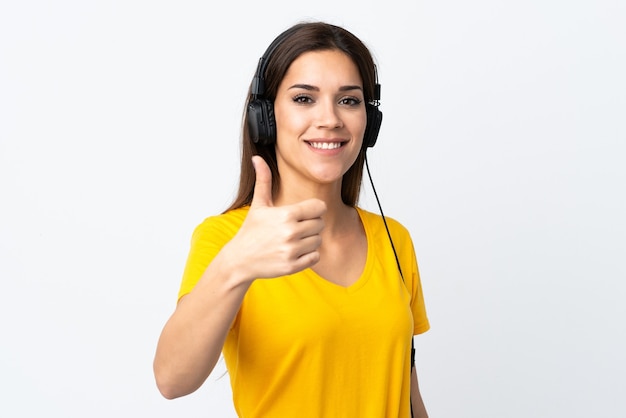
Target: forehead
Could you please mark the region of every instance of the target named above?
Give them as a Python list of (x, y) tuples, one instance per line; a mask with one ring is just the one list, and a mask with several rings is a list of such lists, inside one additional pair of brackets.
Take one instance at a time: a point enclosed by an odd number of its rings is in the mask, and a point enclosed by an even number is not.
[(281, 85), (296, 83), (303, 83), (318, 86), (338, 84), (339, 85), (344, 85), (348, 84), (362, 86), (362, 82), (359, 70), (357, 66), (349, 56), (343, 52), (338, 50), (322, 50), (320, 51), (310, 51), (302, 54), (291, 63)]

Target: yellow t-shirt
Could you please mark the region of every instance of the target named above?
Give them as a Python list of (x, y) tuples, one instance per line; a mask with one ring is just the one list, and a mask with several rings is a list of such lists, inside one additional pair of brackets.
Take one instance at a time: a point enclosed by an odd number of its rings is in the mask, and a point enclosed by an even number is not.
[[(379, 215), (357, 208), (366, 233), (368, 248), (366, 263), (361, 277), (349, 287), (342, 287), (324, 279), (310, 269), (276, 279), (257, 280), (250, 286), (223, 347), (223, 353), (230, 378), (235, 409), (241, 418), (307, 418), (387, 418), (410, 417), (410, 356), (412, 335), (422, 333), (429, 329), (413, 245), (408, 231), (398, 222), (387, 217), (387, 222), (404, 276), (404, 283), (399, 273), (393, 251), (382, 219)], [(247, 207), (205, 219), (195, 230), (179, 294), (180, 298), (191, 291), (212, 259), (237, 232), (248, 212)], [(350, 257), (350, 248), (345, 248), (345, 257)]]

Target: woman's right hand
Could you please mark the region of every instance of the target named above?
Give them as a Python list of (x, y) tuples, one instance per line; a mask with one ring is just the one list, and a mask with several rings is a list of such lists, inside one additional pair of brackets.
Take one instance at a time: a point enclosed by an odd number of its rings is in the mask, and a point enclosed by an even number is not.
[(320, 256), (318, 250), (321, 244), (321, 232), (324, 227), (323, 216), (326, 211), (326, 203), (318, 199), (309, 199), (296, 204), (274, 207), (272, 195), (272, 175), (269, 167), (262, 157), (254, 156), (252, 160), (256, 174), (254, 193), (249, 212), (239, 231), (227, 245), (233, 256), (243, 263), (242, 269), (251, 280), (258, 278), (273, 278), (295, 273), (316, 264)]
[(175, 311), (166, 324), (160, 336), (154, 361), (154, 373), (160, 392), (168, 399), (184, 396), (199, 388), (213, 369), (221, 353), (227, 334), (250, 284), (257, 278), (272, 278), (294, 273), (314, 265), (319, 259), (320, 234), (324, 226), (322, 217), (326, 210), (325, 202), (317, 199), (311, 199), (291, 205), (274, 207), (272, 197), (271, 171), (263, 159), (255, 155), (253, 162), (256, 172), (256, 180), (253, 199), (247, 216), (237, 234), (226, 244), (209, 265), (194, 290), (180, 300)]

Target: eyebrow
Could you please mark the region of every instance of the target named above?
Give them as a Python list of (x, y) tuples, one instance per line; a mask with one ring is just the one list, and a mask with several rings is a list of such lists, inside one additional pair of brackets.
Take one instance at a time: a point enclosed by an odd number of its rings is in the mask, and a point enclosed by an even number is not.
[[(295, 84), (288, 88), (289, 89), (296, 89), (298, 88), (306, 90), (315, 91), (321, 90), (317, 87), (312, 85), (306, 84)], [(348, 85), (344, 86), (340, 86), (339, 91), (347, 91), (358, 90), (362, 91), (363, 90), (361, 86), (355, 85)]]

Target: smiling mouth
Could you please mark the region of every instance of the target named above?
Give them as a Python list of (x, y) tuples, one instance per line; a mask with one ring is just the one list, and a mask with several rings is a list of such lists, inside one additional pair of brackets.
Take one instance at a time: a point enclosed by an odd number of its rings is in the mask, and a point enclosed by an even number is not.
[(339, 148), (345, 144), (345, 142), (308, 142), (309, 145), (315, 149), (330, 150)]

